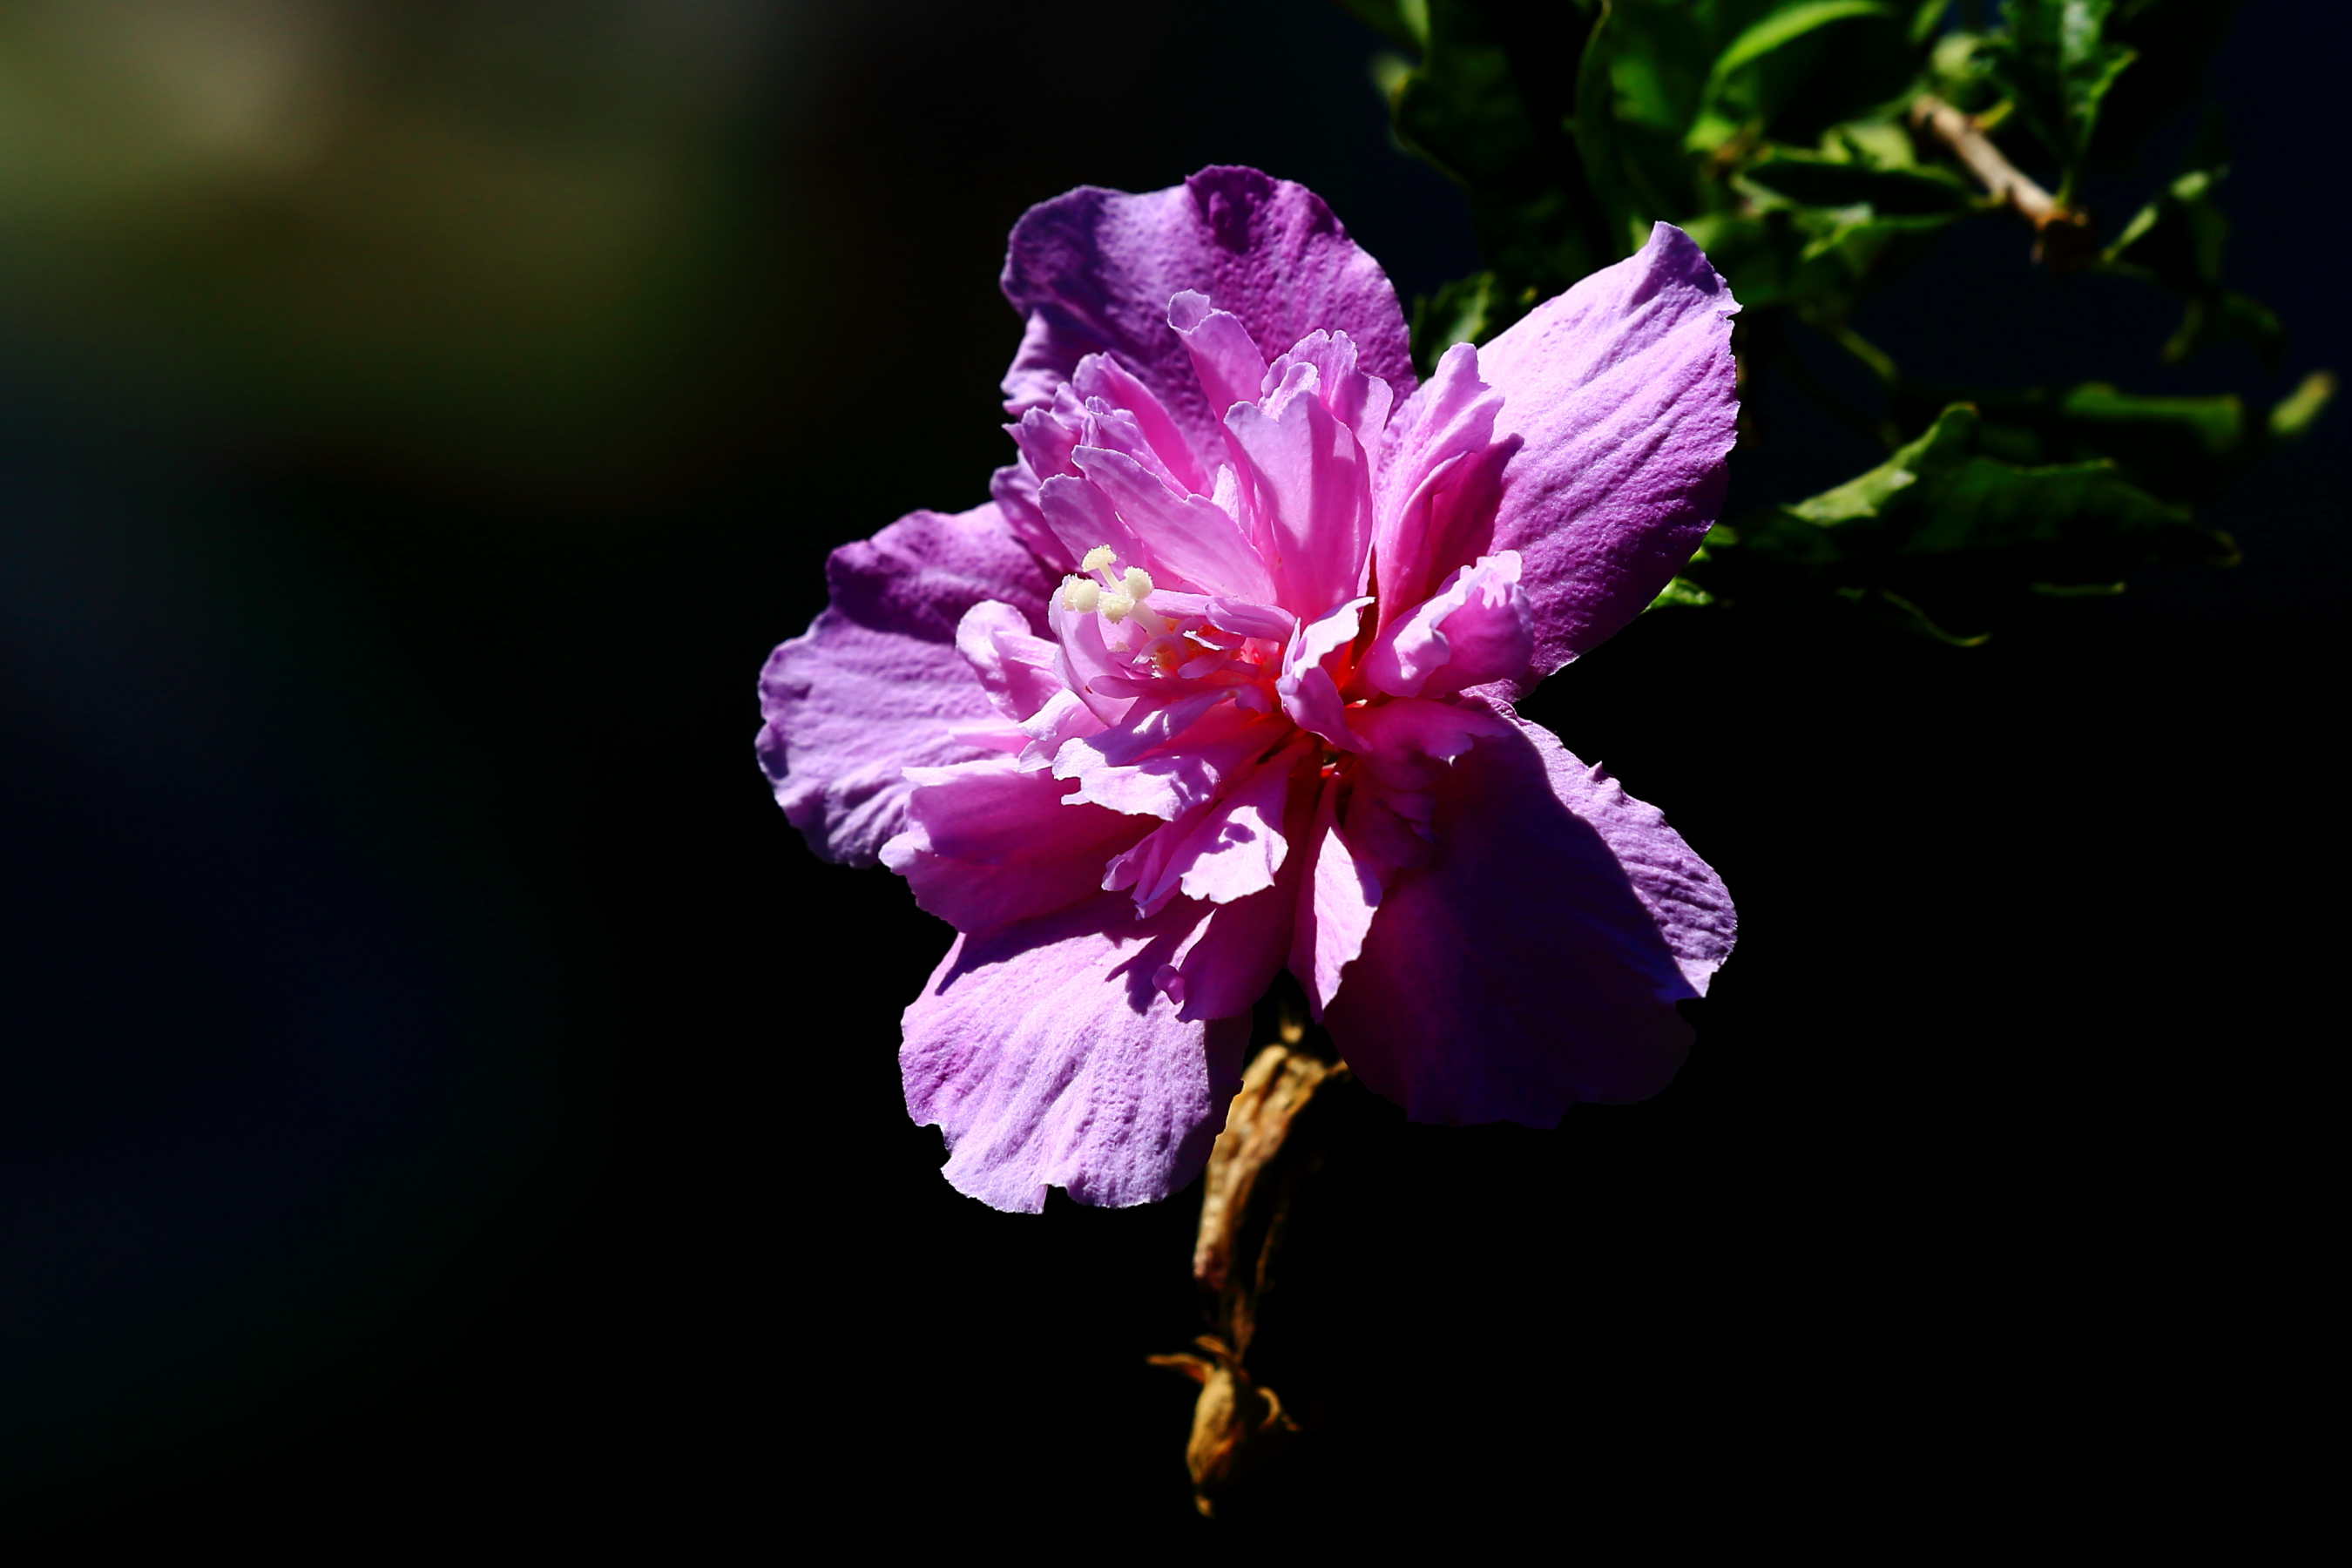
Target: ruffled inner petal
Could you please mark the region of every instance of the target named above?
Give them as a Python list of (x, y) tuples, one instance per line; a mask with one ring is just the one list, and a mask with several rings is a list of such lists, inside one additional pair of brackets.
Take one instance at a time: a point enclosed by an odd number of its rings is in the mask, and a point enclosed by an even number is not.
[(1341, 781), (1335, 776), (1324, 780), (1307, 847), (1311, 866), (1301, 885), (1289, 965), (1307, 991), (1310, 1010), (1318, 1019), (1339, 988), (1344, 969), (1357, 958), (1381, 900), (1383, 887), (1375, 869), (1359, 859), (1339, 825), (1339, 806)]
[(1105, 641), (1100, 619), (1094, 613), (1074, 611), (1057, 597), (1048, 614), (1057, 646), (1057, 670), (1064, 683), (1105, 725), (1118, 725), (1136, 700), (1119, 679), (1124, 664), (1114, 658)]
[(918, 771), (908, 805), (908, 826), (881, 847), (882, 863), (907, 879), (919, 906), (961, 930), (980, 930), (1046, 913), (1081, 900), (1097, 891), (1102, 865), (1139, 838), (1147, 825), (1097, 806), (1066, 806), (1069, 785), (1042, 772), (1022, 770), (1012, 758), (994, 758), (948, 768)]
[(1109, 354), (1092, 354), (1079, 361), (1073, 381), (1081, 397), (1099, 400), (1129, 413), (1166, 470), (1190, 493), (1202, 494), (1209, 491), (1208, 469), (1171, 415), (1149, 387)]
[(1169, 326), (1184, 343), (1201, 388), (1211, 410), (1219, 413), (1258, 396), (1266, 373), (1266, 362), (1243, 322), (1228, 311), (1214, 309), (1208, 296), (1186, 289), (1172, 296), (1168, 308)]
[(1018, 609), (1001, 602), (987, 601), (971, 607), (960, 622), (955, 643), (996, 710), (1016, 725), (1036, 714), (1052, 697), (1065, 689), (1056, 668), (1058, 649), (1051, 640), (1035, 636)]
[(1252, 542), (1272, 574), (1280, 603), (1308, 619), (1361, 591), (1370, 544), (1370, 478), (1366, 458), (1351, 430), (1327, 409), (1315, 389), (1316, 367), (1299, 363), (1262, 403), (1238, 403), (1226, 416), (1249, 501)]
[(1381, 626), (1423, 600), (1446, 574), (1487, 551), (1501, 470), (1516, 444), (1497, 445), (1494, 432), (1504, 401), (1480, 376), (1478, 349), (1460, 342), (1446, 350), (1433, 375), (1398, 410), (1382, 437), (1374, 500), (1374, 571), (1381, 602)]
[(1073, 560), (1081, 560), (1097, 547), (1108, 546), (1122, 560), (1139, 563), (1150, 559), (1146, 544), (1132, 524), (1119, 514), (1110, 496), (1083, 476), (1075, 474), (1046, 479), (1039, 489), (1039, 502), (1048, 524)]
[(1242, 769), (1283, 742), (1290, 729), (1286, 723), (1253, 713), (1235, 703), (1218, 704), (1181, 745), (1163, 745), (1134, 754), (1132, 761), (1113, 761), (1095, 737), (1083, 737), (1066, 745), (1055, 768), (1061, 776), (1076, 778), (1081, 787), (1071, 798), (1096, 803), (1118, 811), (1172, 820), (1192, 806), (1215, 798)]
[(1393, 392), (1386, 382), (1360, 369), (1356, 345), (1346, 334), (1318, 331), (1307, 335), (1267, 366), (1262, 385), (1268, 394), (1285, 379), (1293, 364), (1308, 363), (1317, 367), (1316, 388), (1328, 411), (1347, 426), (1367, 451), (1376, 451), (1381, 443), (1392, 405)]
[(1302, 735), (1240, 777), (1190, 833), (1170, 865), (1185, 897), (1220, 904), (1234, 902), (1274, 886), (1289, 847), (1282, 829), (1294, 772), (1311, 751), (1311, 743)]
[(1249, 896), (1213, 907), (1213, 912), (1181, 942), (1171, 960), (1155, 974), (1155, 982), (1180, 1007), (1179, 1017), (1190, 1020), (1247, 1015), (1290, 956), (1298, 908), (1318, 791), (1314, 771), (1295, 764), (1285, 771), (1287, 793), (1283, 809), (1282, 837), (1292, 848), (1282, 861), (1272, 885)]
[[(1196, 588), (1211, 595), (1261, 600), (1272, 597), (1272, 584), (1262, 561), (1251, 547), (1239, 523), (1208, 499), (1196, 495), (1178, 497), (1126, 455), (1088, 447), (1076, 448), (1075, 461), (1135, 534), (1140, 553), (1131, 558), (1148, 566), (1163, 588)], [(1095, 542), (1114, 542), (1108, 535)]]
[(1506, 551), (1457, 571), (1433, 597), (1388, 626), (1368, 653), (1362, 667), (1364, 678), (1380, 689), (1399, 696), (1444, 697), (1485, 682), (1504, 679), (1523, 669), (1533, 650), (1532, 606), (1519, 582), (1520, 562), (1516, 552)]
[(1357, 638), (1361, 610), (1372, 601), (1360, 597), (1337, 606), (1301, 628), (1289, 645), (1277, 687), (1285, 712), (1298, 725), (1319, 735), (1334, 745), (1359, 752), (1365, 745), (1349, 728), (1338, 679), (1328, 666)]

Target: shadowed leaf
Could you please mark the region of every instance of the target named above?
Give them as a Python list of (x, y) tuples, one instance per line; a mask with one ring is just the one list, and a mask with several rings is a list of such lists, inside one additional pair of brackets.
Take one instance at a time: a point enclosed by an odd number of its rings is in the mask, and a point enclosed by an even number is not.
[(2111, 460), (2024, 466), (1983, 455), (1984, 423), (1975, 408), (1963, 403), (1946, 409), (1927, 433), (1871, 470), (1814, 497), (1754, 514), (1709, 532), (1704, 554), (1684, 573), (1692, 584), (1722, 601), (1832, 611), (1962, 641), (1981, 637), (2007, 607), (2029, 592), (2113, 584), (2133, 567), (2160, 560), (2231, 561), (2235, 549), (2226, 536), (2195, 524), (2184, 508), (2165, 502), (2127, 481)]

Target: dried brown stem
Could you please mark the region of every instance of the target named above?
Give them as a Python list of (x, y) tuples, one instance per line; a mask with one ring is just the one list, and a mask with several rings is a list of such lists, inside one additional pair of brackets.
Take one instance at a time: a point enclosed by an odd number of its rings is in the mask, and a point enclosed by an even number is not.
[(1321, 1166), (1329, 1128), (1310, 1125), (1324, 1118), (1329, 1094), (1353, 1083), (1350, 1070), (1300, 1047), (1304, 1029), (1295, 1021), (1283, 1027), (1283, 1041), (1265, 1047), (1249, 1066), (1209, 1160), (1194, 1263), (1195, 1279), (1213, 1298), (1216, 1332), (1195, 1341), (1202, 1354), (1184, 1353), (1150, 1358), (1202, 1384), (1187, 1457), (1200, 1511), (1212, 1515), (1221, 1500), (1258, 1486), (1278, 1469), (1301, 1431), (1274, 1390), (1255, 1381), (1244, 1364), (1255, 1331), (1257, 1310), (1288, 1228), (1290, 1210), (1303, 1185)]
[(2063, 203), (2012, 164), (1970, 116), (1931, 94), (1922, 94), (1913, 102), (1910, 116), (1914, 127), (1932, 134), (1954, 154), (1992, 197), (2006, 205), (2032, 225), (2037, 234), (2036, 257), (2056, 270), (2071, 270), (2086, 264), (2096, 254), (2096, 242), (2087, 215)]
[(1203, 1516), (1214, 1517), (1217, 1500), (1277, 1472), (1301, 1433), (1297, 1423), (1289, 1415), (1273, 1389), (1255, 1384), (1233, 1351), (1215, 1336), (1202, 1335), (1194, 1342), (1201, 1352), (1149, 1356), (1149, 1363), (1178, 1372), (1202, 1384), (1186, 1450), (1187, 1468), (1193, 1480), (1196, 1508)]

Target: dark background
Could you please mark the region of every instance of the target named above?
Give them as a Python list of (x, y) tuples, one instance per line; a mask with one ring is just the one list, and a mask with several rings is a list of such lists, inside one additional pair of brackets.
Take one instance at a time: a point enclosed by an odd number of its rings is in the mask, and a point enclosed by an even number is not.
[[(1319, 191), (1410, 296), (1476, 265), (1460, 196), (1388, 144), (1365, 29), (1311, 0), (1047, 11), (944, 4), (53, 3), (0, 12), (0, 1382), (12, 1529), (35, 1561), (364, 1560), (617, 1550), (635, 1561), (734, 1561), (824, 1539), (1090, 1553), (1211, 1546), (1181, 1468), (1191, 1386), (1142, 1363), (1198, 1330), (1187, 1268), (1195, 1205), (1001, 1216), (951, 1193), (898, 1095), (895, 1020), (948, 941), (888, 875), (820, 866), (774, 810), (750, 755), (760, 661), (821, 607), (824, 552), (914, 508), (972, 505), (1003, 454), (994, 384), (1019, 334), (993, 286), (1005, 231), (1024, 206), (1079, 183), (1155, 189), (1209, 162), (1250, 162)], [(1720, 1530), (1827, 1545), (2007, 1528), (2035, 1508), (2260, 1532), (2315, 1474), (2255, 1413), (2298, 1375), (2325, 1056), (2337, 1041), (2322, 897), (2341, 860), (2321, 759), (2336, 728), (2347, 477), (2337, 413), (2210, 510), (2246, 563), (2145, 573), (2121, 600), (2027, 614), (1976, 651), (1720, 611), (1655, 614), (1553, 681), (1528, 708), (1664, 809), (1740, 898), (1744, 931), (1679, 1082), (1643, 1107), (1574, 1111), (1561, 1131), (1413, 1129), (1374, 1116), (1332, 1182), (1270, 1346), (1319, 1380), (1328, 1428), (1286, 1517), (1339, 1532), (1425, 1524), (1664, 1544)], [(2336, 87), (2314, 7), (2255, 0), (2213, 70), (2233, 132), (2231, 281), (2281, 310), (2294, 347), (2275, 374), (2233, 350), (2160, 366), (2173, 306), (2124, 280), (2037, 272), (2020, 228), (1979, 219), (1863, 321), (1917, 375), (2279, 395), (2315, 365), (2350, 369), (2336, 173), (2305, 150)], [(1735, 457), (1735, 510), (1832, 483), (1873, 455), (1768, 381), (1764, 444)], [(2088, 193), (2112, 228), (2166, 163)]]

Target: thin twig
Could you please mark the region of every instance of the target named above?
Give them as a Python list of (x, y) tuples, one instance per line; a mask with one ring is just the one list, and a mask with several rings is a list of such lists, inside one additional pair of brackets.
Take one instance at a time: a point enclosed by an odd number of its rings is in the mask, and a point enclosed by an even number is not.
[(2087, 215), (2063, 203), (2011, 163), (1970, 116), (1931, 94), (1921, 94), (1913, 103), (1910, 115), (1913, 125), (1932, 134), (1952, 153), (1993, 198), (2005, 204), (2032, 224), (2037, 233), (2036, 256), (2057, 270), (2071, 270), (2086, 264), (2096, 253), (2095, 240)]

